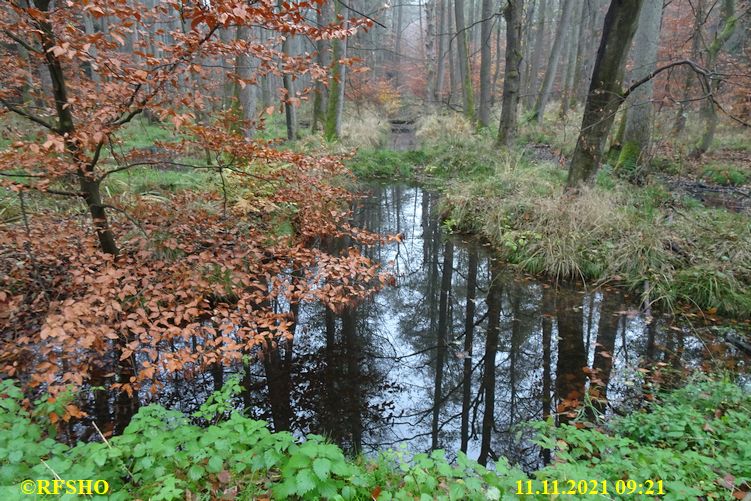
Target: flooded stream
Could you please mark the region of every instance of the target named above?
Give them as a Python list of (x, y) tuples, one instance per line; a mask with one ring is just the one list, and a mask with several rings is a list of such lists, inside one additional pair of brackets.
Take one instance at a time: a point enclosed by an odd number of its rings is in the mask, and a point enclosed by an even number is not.
[(396, 274), (397, 286), (386, 288), (352, 310), (336, 315), (321, 305), (309, 304), (301, 307), (293, 348), (283, 347), (252, 365), (243, 404), (252, 417), (268, 420), (274, 428), (326, 435), (348, 451), (368, 453), (382, 449), (405, 447), (414, 452), (442, 448), (452, 457), (460, 450), (484, 463), (502, 455), (526, 469), (535, 469), (544, 459), (530, 440), (531, 432), (517, 425), (551, 416), (560, 421), (572, 418), (585, 396), (590, 394), (589, 417), (640, 406), (651, 390), (645, 379), (666, 383), (691, 369), (728, 362), (730, 347), (710, 343), (671, 323), (668, 317), (647, 318), (617, 290), (558, 289), (515, 273), (489, 256), (482, 244), (462, 237), (443, 234), (438, 213), (438, 195), (411, 185), (371, 185), (366, 189), (353, 214), (355, 224), (381, 234), (403, 234), (401, 243), (392, 242), (363, 250)]

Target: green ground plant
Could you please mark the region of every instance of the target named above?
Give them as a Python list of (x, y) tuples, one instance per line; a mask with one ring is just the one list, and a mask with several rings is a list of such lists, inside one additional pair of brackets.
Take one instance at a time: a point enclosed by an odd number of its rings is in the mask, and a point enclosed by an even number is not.
[[(153, 404), (140, 409), (123, 434), (105, 441), (68, 446), (56, 441), (46, 414), (71, 402), (72, 394), (51, 404), (41, 398), (31, 411), (22, 404), (23, 395), (11, 379), (0, 383), (0, 491), (4, 499), (17, 499), (23, 479), (105, 479), (110, 486), (109, 499), (218, 499), (227, 494), (246, 500), (271, 496), (275, 499), (345, 499), (368, 500), (376, 493), (379, 500), (448, 499), (547, 499), (542, 495), (516, 495), (529, 479), (535, 490), (542, 489), (542, 481), (558, 481), (561, 490), (567, 488), (569, 480), (608, 480), (612, 499), (633, 499), (633, 495), (615, 493), (615, 481), (663, 481), (666, 501), (694, 498), (729, 499), (748, 492), (751, 479), (751, 451), (746, 446), (751, 440), (751, 393), (728, 379), (694, 379), (686, 387), (667, 394), (642, 411), (610, 421), (604, 428), (567, 425), (557, 428), (550, 422), (533, 423), (539, 447), (550, 449), (555, 461), (530, 476), (499, 458), (491, 471), (460, 453), (455, 462), (448, 461), (443, 451), (414, 454), (403, 449), (383, 452), (375, 456), (347, 458), (338, 446), (315, 434), (301, 440), (288, 433), (271, 433), (265, 422), (248, 419), (235, 409), (234, 398), (241, 389), (238, 379), (232, 378), (191, 417)], [(39, 496), (51, 500), (57, 496)]]
[(729, 186), (739, 186), (745, 184), (749, 181), (749, 177), (747, 173), (731, 165), (711, 164), (704, 168), (702, 177), (714, 183)]

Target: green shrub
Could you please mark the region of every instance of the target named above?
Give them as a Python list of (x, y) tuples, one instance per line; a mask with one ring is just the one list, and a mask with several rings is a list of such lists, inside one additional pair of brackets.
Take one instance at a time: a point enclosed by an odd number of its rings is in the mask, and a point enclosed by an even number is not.
[[(272, 495), (273, 499), (370, 499), (377, 491), (379, 500), (443, 499), (448, 500), (515, 499), (518, 489), (531, 481), (534, 489), (542, 489), (542, 481), (557, 481), (563, 490), (571, 480), (607, 480), (612, 499), (634, 499), (634, 495), (617, 495), (614, 487), (617, 480), (663, 481), (666, 501), (692, 498), (733, 499), (733, 494), (748, 491), (751, 469), (751, 394), (730, 381), (694, 380), (686, 387), (664, 396), (645, 411), (614, 420), (599, 430), (586, 423), (556, 428), (551, 422), (524, 424), (537, 430), (537, 444), (552, 451), (555, 461), (529, 477), (500, 457), (493, 472), (459, 453), (455, 464), (449, 463), (442, 450), (411, 455), (405, 449), (384, 452), (372, 458), (347, 458), (339, 447), (314, 434), (302, 442), (288, 433), (271, 433), (264, 422), (247, 419), (233, 409), (232, 398), (240, 388), (235, 377), (219, 392), (214, 394), (192, 418), (153, 404), (140, 409), (123, 434), (107, 441), (67, 446), (53, 440), (42, 416), (70, 402), (65, 397), (47, 405), (42, 399), (33, 413), (20, 405), (23, 395), (11, 380), (0, 381), (0, 494), (5, 499), (20, 499), (20, 482), (27, 479), (94, 479), (107, 481), (110, 487), (108, 500), (148, 499), (157, 500), (186, 499), (216, 499), (233, 492), (239, 500)], [(530, 494), (524, 499), (548, 499), (542, 494)], [(211, 424), (203, 428), (193, 424), (196, 419)]]
[(400, 152), (388, 150), (359, 150), (354, 157), (347, 161), (347, 164), (356, 176), (363, 178), (407, 178), (411, 177), (416, 167), (420, 166), (424, 158), (422, 154), (414, 151)]
[(722, 165), (710, 165), (704, 169), (702, 177), (715, 183), (727, 186), (737, 186), (745, 184), (748, 182), (748, 175), (744, 172), (732, 166)]

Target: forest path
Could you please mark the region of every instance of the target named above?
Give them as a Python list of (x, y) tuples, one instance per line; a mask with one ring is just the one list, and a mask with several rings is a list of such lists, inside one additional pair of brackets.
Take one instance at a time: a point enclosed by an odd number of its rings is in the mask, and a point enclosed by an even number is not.
[(396, 151), (412, 151), (418, 149), (419, 145), (416, 135), (416, 118), (395, 118), (389, 120), (391, 131), (389, 142), (389, 149)]

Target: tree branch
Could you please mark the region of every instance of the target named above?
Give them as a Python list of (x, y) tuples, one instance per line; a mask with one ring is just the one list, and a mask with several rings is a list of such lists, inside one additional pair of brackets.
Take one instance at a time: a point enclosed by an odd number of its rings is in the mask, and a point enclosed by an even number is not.
[(683, 65), (689, 66), (696, 74), (703, 76), (705, 81), (710, 77), (711, 73), (707, 69), (700, 66), (691, 60), (686, 59), (684, 60), (675, 61), (666, 65), (656, 69), (646, 76), (630, 85), (621, 95), (622, 99), (624, 100), (635, 90), (640, 86), (655, 78), (659, 74), (671, 68)]
[(0, 99), (0, 103), (4, 105), (6, 109), (14, 113), (40, 125), (58, 134), (61, 134), (61, 131), (56, 127), (43, 119), (29, 113), (15, 106), (4, 99)]
[(3, 33), (10, 38), (22, 46), (27, 50), (38, 54), (42, 54), (41, 51), (33, 47), (18, 37), (8, 30), (3, 30)]

